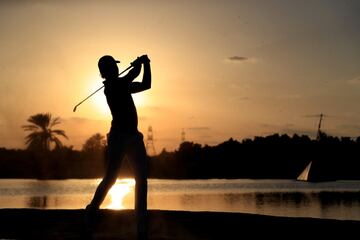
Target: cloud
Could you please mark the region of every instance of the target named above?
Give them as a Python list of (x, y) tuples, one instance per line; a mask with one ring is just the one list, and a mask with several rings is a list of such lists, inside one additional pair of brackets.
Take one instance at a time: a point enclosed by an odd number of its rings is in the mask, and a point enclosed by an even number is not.
[(297, 134), (298, 135), (305, 135), (312, 136), (317, 132), (312, 129), (306, 128), (298, 128), (293, 124), (285, 124), (284, 126), (280, 126), (279, 131), (281, 133), (285, 133), (289, 135)]
[(213, 137), (210, 135), (205, 135), (207, 134), (198, 136), (198, 138), (205, 139), (207, 140)]
[(246, 101), (250, 100), (250, 97), (242, 96), (237, 96), (230, 99), (233, 101)]
[(233, 55), (235, 56), (227, 57), (226, 60), (233, 63), (241, 63), (246, 62), (251, 63), (255, 63), (258, 61), (254, 58), (247, 57), (243, 56), (241, 56)]
[(138, 116), (138, 120), (143, 121), (149, 120), (150, 119), (146, 116)]
[(186, 130), (195, 131), (206, 131), (211, 129), (208, 127), (189, 127), (187, 128), (186, 129)]
[[(306, 114), (308, 115), (304, 115), (301, 117), (308, 118), (317, 118), (319, 119), (321, 114)], [(323, 114), (323, 118), (340, 118), (337, 116), (333, 115)]]
[(320, 118), (320, 114), (306, 114), (308, 115), (303, 115), (304, 118)]
[(64, 123), (72, 122), (81, 123), (83, 123), (89, 121), (91, 121), (91, 119), (78, 117), (72, 117), (70, 118), (64, 118), (60, 120)]
[(145, 108), (150, 110), (159, 111), (166, 110), (166, 108), (158, 106), (146, 105), (141, 107), (141, 108)]
[(349, 80), (346, 82), (351, 85), (360, 85), (360, 76), (357, 77)]
[(358, 124), (342, 124), (337, 126), (338, 128), (352, 131), (360, 131), (360, 125)]
[(263, 134), (267, 135), (271, 135), (275, 133), (293, 135), (293, 134), (302, 135), (306, 135), (311, 136), (313, 137), (316, 132), (315, 131), (311, 129), (301, 128), (297, 128), (294, 124), (290, 123), (281, 125), (270, 124), (264, 123), (260, 123), (259, 126), (264, 129)]
[(69, 118), (61, 118), (61, 122), (64, 124), (87, 124), (91, 123), (96, 124), (101, 123), (108, 122), (107, 120), (103, 120), (87, 118), (79, 117), (71, 117)]
[(249, 58), (240, 56), (233, 56), (226, 58), (231, 61), (239, 61), (240, 62), (249, 60)]
[(296, 94), (297, 93), (293, 94), (287, 94), (279, 96), (280, 99), (286, 99), (290, 100), (294, 99), (298, 99), (302, 98), (302, 95), (300, 94)]

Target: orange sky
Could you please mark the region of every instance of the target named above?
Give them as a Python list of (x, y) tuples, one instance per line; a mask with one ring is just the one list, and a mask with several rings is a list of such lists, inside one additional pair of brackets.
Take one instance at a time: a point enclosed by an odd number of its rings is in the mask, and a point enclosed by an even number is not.
[(231, 137), (238, 139), (277, 132), (315, 135), (318, 119), (310, 116), (325, 112), (324, 131), (339, 136), (360, 136), (360, 112), (358, 106), (360, 98), (360, 16), (360, 4), (354, 1), (232, 1), (100, 1), (1, 1), (0, 6), (0, 76), (1, 80), (0, 99), (0, 146), (23, 148), (25, 134), (21, 128), (30, 115), (42, 112), (49, 112), (64, 119), (61, 128), (65, 130), (69, 137), (64, 143), (79, 149), (88, 137), (97, 132), (105, 135), (108, 130), (111, 118), (101, 92), (80, 106), (76, 113), (72, 112), (74, 105), (100, 86), (101, 82), (97, 67), (98, 58), (108, 53), (121, 61), (120, 69), (125, 69), (138, 55), (147, 54), (151, 59), (153, 79), (152, 89), (134, 97), (138, 107), (140, 130), (146, 135), (148, 125), (153, 127), (156, 147), (159, 152), (164, 147), (171, 151), (179, 146), (182, 128), (187, 140), (212, 145), (225, 141)]

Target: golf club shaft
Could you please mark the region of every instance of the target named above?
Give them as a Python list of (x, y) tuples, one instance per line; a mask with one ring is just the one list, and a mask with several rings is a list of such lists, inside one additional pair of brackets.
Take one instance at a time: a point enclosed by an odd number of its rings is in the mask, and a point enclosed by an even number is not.
[[(102, 86), (92, 93), (87, 97), (76, 105), (73, 110), (74, 113), (79, 105), (80, 105), (96, 93), (104, 87), (104, 85), (102, 85)], [(119, 75), (119, 76), (134, 66), (132, 65), (129, 66), (129, 67), (122, 71)]]

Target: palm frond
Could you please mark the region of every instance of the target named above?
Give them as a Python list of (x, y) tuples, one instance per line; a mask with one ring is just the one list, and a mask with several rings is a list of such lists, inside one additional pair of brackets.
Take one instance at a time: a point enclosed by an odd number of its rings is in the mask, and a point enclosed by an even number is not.
[(41, 133), (39, 132), (33, 132), (31, 133), (25, 137), (26, 142), (25, 140), (26, 145), (27, 144), (30, 144), (32, 142), (40, 142), (41, 140)]
[(49, 127), (51, 128), (52, 127), (56, 125), (61, 123), (61, 119), (58, 117), (57, 117), (53, 119), (52, 120)]
[(55, 148), (62, 148), (63, 144), (61, 142), (57, 137), (53, 137), (52, 140), (55, 144)]
[(49, 126), (51, 118), (51, 114), (49, 113), (43, 113), (45, 114), (40, 113), (42, 114), (38, 114), (31, 116), (28, 120), (28, 122), (33, 123), (33, 124), (38, 126), (43, 129), (47, 129)]
[(67, 139), (68, 139), (67, 135), (66, 135), (64, 130), (57, 129), (55, 130), (51, 130), (51, 133), (56, 133), (54, 134), (60, 135), (66, 138)]
[(21, 127), (25, 130), (23, 131), (35, 131), (39, 130), (39, 127), (36, 125), (24, 125)]

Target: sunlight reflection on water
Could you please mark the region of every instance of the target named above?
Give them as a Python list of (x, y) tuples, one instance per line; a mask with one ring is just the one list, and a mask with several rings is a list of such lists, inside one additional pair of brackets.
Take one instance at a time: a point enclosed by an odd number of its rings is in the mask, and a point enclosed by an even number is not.
[(118, 179), (114, 185), (109, 191), (110, 202), (111, 203), (104, 207), (106, 208), (115, 209), (126, 209), (126, 207), (124, 204), (125, 197), (129, 195), (134, 193), (135, 180), (133, 179)]

